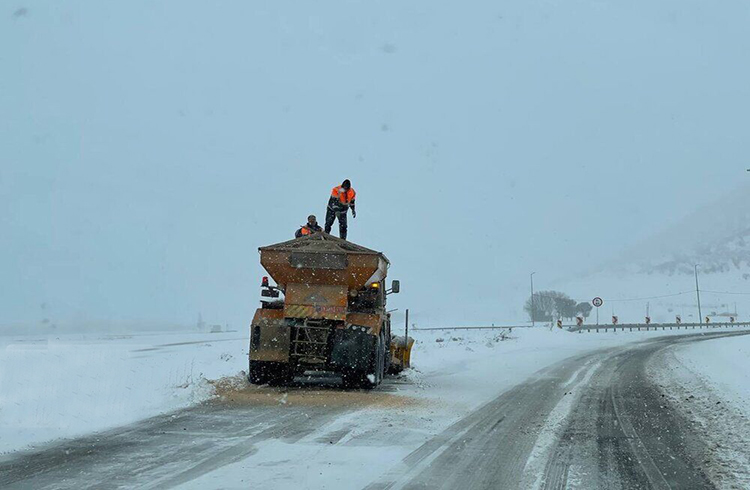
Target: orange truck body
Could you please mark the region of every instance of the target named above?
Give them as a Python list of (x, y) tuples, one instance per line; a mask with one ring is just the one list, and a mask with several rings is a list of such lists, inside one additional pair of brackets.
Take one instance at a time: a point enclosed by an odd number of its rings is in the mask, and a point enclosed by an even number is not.
[(315, 233), (289, 241), (260, 248), (260, 262), (277, 286), (266, 285), (261, 307), (256, 312), (251, 325), (250, 360), (250, 382), (288, 384), (294, 377), (308, 371), (323, 371), (341, 374), (345, 384), (368, 387), (378, 386), (386, 371), (392, 368), (390, 315), (386, 310), (386, 297), (389, 292), (398, 292), (398, 284), (386, 291), (386, 277), (390, 263), (384, 254), (323, 233)]

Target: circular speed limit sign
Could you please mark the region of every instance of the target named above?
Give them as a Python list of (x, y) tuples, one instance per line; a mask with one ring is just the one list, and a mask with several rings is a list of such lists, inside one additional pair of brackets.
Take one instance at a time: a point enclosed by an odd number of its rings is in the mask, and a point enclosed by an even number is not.
[(597, 307), (597, 308), (602, 306), (603, 302), (603, 300), (599, 297), (595, 297), (592, 301), (593, 306)]

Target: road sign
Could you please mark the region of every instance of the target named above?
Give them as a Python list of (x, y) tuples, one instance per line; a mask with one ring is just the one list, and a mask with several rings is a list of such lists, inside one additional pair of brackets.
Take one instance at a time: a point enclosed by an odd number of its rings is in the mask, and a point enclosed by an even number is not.
[(602, 306), (603, 304), (603, 300), (599, 297), (595, 297), (592, 301), (593, 306), (597, 307), (597, 308)]

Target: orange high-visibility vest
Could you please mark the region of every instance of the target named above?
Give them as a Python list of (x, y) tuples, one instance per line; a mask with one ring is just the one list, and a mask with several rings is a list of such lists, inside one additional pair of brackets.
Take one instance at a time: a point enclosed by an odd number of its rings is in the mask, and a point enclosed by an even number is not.
[(356, 198), (356, 194), (353, 188), (351, 188), (347, 191), (340, 185), (333, 188), (331, 193), (331, 197), (337, 198), (341, 204), (347, 205)]
[(303, 226), (301, 229), (301, 234), (304, 235), (308, 235), (312, 233), (312, 232), (307, 226)]

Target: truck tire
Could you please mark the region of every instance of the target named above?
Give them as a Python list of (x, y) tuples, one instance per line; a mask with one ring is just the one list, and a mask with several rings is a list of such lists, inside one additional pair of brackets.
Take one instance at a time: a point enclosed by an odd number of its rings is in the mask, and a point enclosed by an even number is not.
[(381, 383), (384, 375), (386, 362), (385, 343), (382, 332), (375, 343), (375, 348), (371, 353), (370, 361), (366, 370), (362, 371), (350, 371), (344, 372), (342, 379), (345, 388), (373, 389)]
[(262, 385), (281, 386), (291, 384), (294, 374), (289, 364), (285, 363), (262, 361), (250, 361), (249, 366), (248, 380), (251, 384)]
[(390, 347), (391, 341), (390, 324), (386, 330), (386, 325), (383, 325), (381, 333), (384, 343), (384, 360), (383, 377), (385, 377), (385, 374), (390, 372), (391, 368), (391, 352)]

